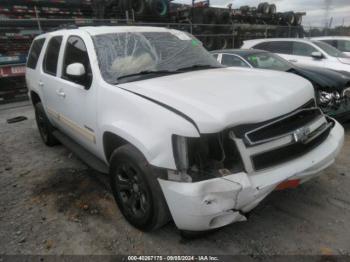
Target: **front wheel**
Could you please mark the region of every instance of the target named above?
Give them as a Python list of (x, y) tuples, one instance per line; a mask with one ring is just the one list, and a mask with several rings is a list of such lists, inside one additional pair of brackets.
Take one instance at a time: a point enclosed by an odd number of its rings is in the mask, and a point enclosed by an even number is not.
[(130, 145), (125, 145), (114, 151), (110, 160), (110, 181), (113, 194), (119, 208), (124, 216), (130, 224), (141, 230), (146, 231), (157, 229), (169, 221), (169, 211), (159, 184), (149, 165), (143, 155), (134, 147)]

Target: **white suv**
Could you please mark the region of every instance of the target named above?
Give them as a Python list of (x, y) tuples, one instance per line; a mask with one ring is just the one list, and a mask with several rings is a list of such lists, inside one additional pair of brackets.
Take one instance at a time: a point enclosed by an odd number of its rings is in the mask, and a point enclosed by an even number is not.
[(180, 230), (201, 231), (220, 227), (238, 221), (245, 220), (245, 213), (251, 210), (270, 193), (277, 188), (293, 187), (315, 176), (323, 169), (332, 164), (343, 144), (344, 130), (335, 120), (325, 117), (315, 105), (313, 88), (311, 83), (295, 75), (271, 71), (244, 69), (225, 69), (204, 49), (199, 41), (189, 34), (170, 29), (147, 27), (86, 27), (77, 29), (56, 31), (36, 37), (32, 45), (28, 60), (26, 77), (30, 96), (35, 109), (38, 128), (45, 143), (51, 147), (59, 140), (95, 169), (110, 174), (111, 187), (120, 210), (131, 224), (142, 230), (150, 230), (161, 226), (172, 218)]
[(347, 55), (350, 56), (350, 37), (342, 36), (325, 36), (321, 37), (314, 37), (311, 39), (324, 42), (336, 48)]
[(277, 54), (293, 63), (304, 65), (323, 67), (339, 71), (343, 71), (350, 72), (350, 57), (333, 47), (324, 42), (313, 40), (294, 38), (296, 39), (288, 38), (283, 38), (267, 39), (246, 40), (241, 48), (246, 49), (251, 49), (251, 48), (264, 50)]

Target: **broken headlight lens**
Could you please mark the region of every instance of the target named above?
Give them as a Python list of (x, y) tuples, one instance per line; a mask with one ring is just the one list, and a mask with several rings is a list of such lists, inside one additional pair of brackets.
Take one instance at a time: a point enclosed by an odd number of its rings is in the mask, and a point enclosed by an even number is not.
[(332, 108), (338, 108), (341, 102), (341, 96), (338, 91), (330, 92), (320, 90), (318, 93), (319, 106), (325, 108), (325, 107)]

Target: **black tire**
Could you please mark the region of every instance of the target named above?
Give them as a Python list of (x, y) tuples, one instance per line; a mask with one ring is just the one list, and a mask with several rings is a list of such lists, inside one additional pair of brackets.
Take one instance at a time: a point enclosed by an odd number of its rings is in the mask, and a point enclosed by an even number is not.
[(295, 14), (295, 18), (294, 25), (299, 26), (302, 24), (303, 16), (299, 14)]
[(212, 31), (205, 31), (201, 34), (205, 35), (200, 37), (199, 38), (203, 44), (203, 45), (206, 49), (210, 51), (216, 49), (217, 41), (216, 37), (214, 36)]
[(240, 7), (240, 11), (243, 13), (248, 13), (250, 10), (250, 6), (245, 5), (247, 6), (242, 6)]
[(169, 2), (166, 0), (149, 0), (149, 7), (151, 11), (152, 14), (160, 18), (163, 18), (168, 16), (169, 12)]
[(135, 16), (140, 17), (145, 16), (147, 12), (146, 4), (145, 0), (131, 0), (130, 2), (130, 6), (131, 8), (134, 12)]
[(259, 12), (263, 14), (268, 14), (269, 12), (269, 7), (270, 7), (268, 3), (266, 2), (262, 3), (259, 4), (257, 9), (258, 11)]
[(270, 4), (269, 7), (269, 14), (272, 15), (276, 14), (277, 10), (277, 8), (275, 4)]
[(46, 114), (42, 104), (41, 102), (35, 104), (35, 113), (36, 121), (39, 131), (41, 137), (43, 141), (46, 145), (51, 147), (52, 146), (59, 144), (59, 143), (56, 138), (52, 135), (54, 128), (49, 121)]
[(284, 22), (290, 25), (293, 25), (295, 21), (295, 16), (293, 12), (287, 12), (283, 14), (283, 18)]
[(217, 42), (217, 49), (227, 49), (232, 48), (232, 39), (231, 39), (228, 37), (220, 37)]
[(150, 231), (159, 228), (165, 224), (170, 220), (170, 214), (158, 181), (149, 164), (142, 154), (136, 148), (131, 145), (124, 145), (114, 151), (110, 159), (110, 182), (112, 191), (117, 204), (120, 210), (128, 222), (137, 228), (143, 231)]
[(229, 26), (232, 22), (231, 16), (229, 12), (223, 11), (225, 12), (222, 12), (219, 16), (219, 24), (223, 24), (225, 25), (229, 24)]
[(211, 25), (215, 25), (217, 22), (217, 16), (215, 12), (211, 9), (208, 8), (203, 11), (203, 24)]

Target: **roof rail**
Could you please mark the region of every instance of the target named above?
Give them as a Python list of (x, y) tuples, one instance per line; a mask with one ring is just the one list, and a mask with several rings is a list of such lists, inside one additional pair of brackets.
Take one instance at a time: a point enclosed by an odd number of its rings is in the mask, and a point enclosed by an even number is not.
[(60, 25), (56, 27), (49, 30), (48, 31), (48, 32), (52, 32), (54, 31), (66, 29), (66, 30), (73, 29), (78, 29), (79, 27), (75, 24), (64, 24)]

